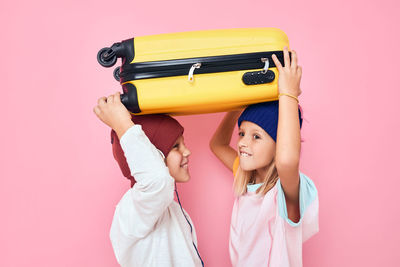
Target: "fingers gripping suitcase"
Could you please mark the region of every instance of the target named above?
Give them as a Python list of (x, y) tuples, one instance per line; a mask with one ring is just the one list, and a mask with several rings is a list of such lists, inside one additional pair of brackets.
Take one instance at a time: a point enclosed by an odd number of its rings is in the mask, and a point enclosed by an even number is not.
[(122, 58), (122, 65), (114, 70), (114, 77), (120, 81), (124, 93), (121, 96), (122, 103), (134, 114), (164, 113), (174, 115), (194, 114), (227, 111), (241, 108), (255, 103), (278, 100), (278, 72), (271, 57), (274, 53), (283, 65), (283, 46), (289, 47), (288, 38), (284, 32), (275, 28), (251, 28), (247, 29), (235, 29), (200, 31), (164, 34), (137, 37), (113, 44), (110, 48), (104, 48), (99, 51), (97, 57), (99, 63), (106, 68), (115, 65), (117, 58)]

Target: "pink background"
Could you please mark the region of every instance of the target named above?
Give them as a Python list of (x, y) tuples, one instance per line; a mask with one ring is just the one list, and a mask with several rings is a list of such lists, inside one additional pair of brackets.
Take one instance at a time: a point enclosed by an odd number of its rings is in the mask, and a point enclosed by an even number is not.
[[(400, 266), (400, 235), (396, 225), (400, 218), (398, 205), (400, 180), (398, 159), (400, 127), (399, 52), (399, 3), (394, 0), (370, 1), (214, 1), (47, 1), (34, 1), (3, 1), (0, 5), (1, 47), (1, 113), (0, 208), (0, 266), (117, 266), (109, 239), (109, 230), (115, 205), (130, 184), (121, 175), (111, 153), (109, 129), (96, 118), (92, 110), (99, 97), (110, 95), (121, 88), (112, 76), (112, 70), (103, 68), (96, 61), (97, 51), (102, 47), (133, 36), (194, 30), (243, 27), (276, 27), (286, 31), (292, 48), (297, 50), (303, 70), (301, 102), (307, 119), (301, 132), (304, 138), (301, 168), (318, 186), (320, 201), (320, 233), (304, 244), (304, 266)], [(233, 200), (231, 174), (212, 155), (208, 148), (208, 142), (223, 113), (178, 117), (186, 128), (185, 138), (192, 153), (190, 165), (193, 180), (179, 187), (181, 199), (196, 225), (200, 252), (207, 266), (229, 266), (228, 243), (230, 218)]]

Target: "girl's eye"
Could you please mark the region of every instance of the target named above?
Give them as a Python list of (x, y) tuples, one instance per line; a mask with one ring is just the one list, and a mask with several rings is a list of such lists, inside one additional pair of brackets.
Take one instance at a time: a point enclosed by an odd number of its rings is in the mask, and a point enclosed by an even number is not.
[(254, 135), (254, 139), (260, 139), (260, 136), (256, 135)]
[(239, 132), (239, 136), (243, 137), (244, 135), (244, 133), (243, 132)]
[(172, 147), (174, 148), (178, 148), (179, 146), (179, 144), (176, 144)]

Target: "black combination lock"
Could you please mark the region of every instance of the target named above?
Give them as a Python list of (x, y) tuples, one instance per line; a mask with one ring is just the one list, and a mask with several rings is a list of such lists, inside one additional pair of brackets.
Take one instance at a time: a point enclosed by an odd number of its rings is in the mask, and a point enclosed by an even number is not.
[(249, 85), (265, 84), (274, 81), (275, 77), (275, 73), (273, 71), (269, 70), (268, 71), (264, 73), (263, 71), (247, 72), (243, 75), (242, 80), (244, 84)]

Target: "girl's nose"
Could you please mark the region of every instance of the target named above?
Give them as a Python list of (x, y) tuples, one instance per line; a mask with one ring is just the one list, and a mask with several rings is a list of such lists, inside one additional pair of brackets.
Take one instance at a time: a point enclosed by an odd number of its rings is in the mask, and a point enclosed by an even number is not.
[(247, 147), (246, 141), (245, 143), (243, 139), (239, 141), (238, 144), (239, 148), (242, 147)]

